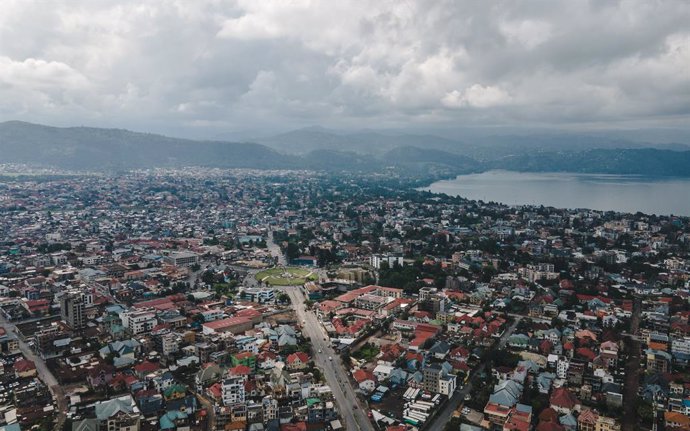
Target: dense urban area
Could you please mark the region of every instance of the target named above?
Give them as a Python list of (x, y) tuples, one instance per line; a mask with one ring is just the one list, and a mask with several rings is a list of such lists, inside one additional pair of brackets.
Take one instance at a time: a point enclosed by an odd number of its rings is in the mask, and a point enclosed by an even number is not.
[(417, 191), (423, 182), (383, 171), (377, 174), (329, 174), (306, 171), (263, 171), (190, 168), (132, 171), (113, 176), (46, 170), (23, 176), (7, 168), (0, 185), (0, 431), (47, 430), (98, 431), (191, 430), (309, 431), (316, 430), (609, 431), (643, 429), (690, 430), (690, 304), (690, 221), (686, 218), (527, 206), (513, 207)]

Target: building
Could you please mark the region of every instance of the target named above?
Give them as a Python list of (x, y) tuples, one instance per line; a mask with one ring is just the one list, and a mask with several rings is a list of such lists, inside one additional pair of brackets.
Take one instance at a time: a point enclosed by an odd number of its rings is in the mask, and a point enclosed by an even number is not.
[(448, 300), (446, 296), (436, 288), (430, 287), (422, 287), (419, 292), (419, 301), (418, 308), (419, 310), (428, 312), (434, 317), (438, 314), (442, 314), (446, 312), (447, 308)]
[(234, 334), (242, 333), (252, 328), (253, 324), (252, 319), (248, 317), (237, 316), (205, 323), (202, 326), (203, 335), (207, 335), (226, 332), (230, 332)]
[(163, 258), (164, 262), (178, 267), (183, 266), (191, 266), (199, 263), (199, 256), (195, 253), (188, 251), (181, 251), (179, 252), (172, 252)]
[(435, 363), (424, 369), (423, 374), (422, 388), (427, 391), (434, 393), (438, 393), (446, 395), (452, 394), (455, 390), (456, 384), (456, 376), (448, 373), (441, 364)]
[(245, 379), (241, 376), (228, 376), (221, 382), (221, 391), (223, 404), (227, 406), (239, 403), (245, 403)]
[(385, 297), (371, 294), (365, 294), (355, 299), (355, 307), (362, 309), (369, 310), (378, 310), (388, 303), (389, 299)]
[(86, 306), (86, 299), (84, 294), (79, 291), (69, 291), (59, 298), (61, 317), (64, 322), (74, 330), (78, 330), (84, 328), (86, 324), (85, 310)]
[(241, 291), (241, 298), (247, 300), (258, 303), (271, 303), (275, 301), (275, 293), (274, 289), (270, 288), (246, 288)]
[(95, 403), (95, 412), (96, 418), (99, 424), (98, 430), (117, 431), (139, 431), (141, 415), (131, 395), (127, 395), (121, 397), (100, 402)]
[(120, 313), (119, 316), (122, 321), (122, 325), (128, 330), (130, 334), (135, 335), (151, 331), (156, 326), (157, 322), (155, 313), (152, 311), (140, 311), (128, 311)]
[(163, 356), (169, 356), (179, 351), (179, 347), (180, 341), (179, 335), (172, 332), (167, 332), (156, 337), (156, 347)]
[(390, 269), (396, 265), (403, 266), (403, 259), (402, 255), (398, 254), (389, 254), (385, 255), (379, 254), (375, 254), (370, 257), (370, 265), (376, 269), (380, 269), (383, 262), (387, 263), (387, 264)]

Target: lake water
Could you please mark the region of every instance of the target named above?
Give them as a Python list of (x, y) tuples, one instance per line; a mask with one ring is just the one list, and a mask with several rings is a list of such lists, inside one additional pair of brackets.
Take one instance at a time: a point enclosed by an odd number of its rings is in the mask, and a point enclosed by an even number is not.
[(633, 176), (556, 173), (523, 173), (497, 170), (476, 174), (459, 176), (455, 179), (439, 181), (421, 189), (476, 200), (500, 202), (509, 205), (542, 205), (563, 208), (584, 208), (634, 213), (638, 211), (649, 214), (690, 216), (690, 179), (668, 179)]

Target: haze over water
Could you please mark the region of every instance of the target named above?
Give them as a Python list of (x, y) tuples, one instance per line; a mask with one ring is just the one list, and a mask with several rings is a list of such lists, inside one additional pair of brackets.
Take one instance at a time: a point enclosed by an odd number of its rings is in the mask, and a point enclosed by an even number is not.
[(630, 176), (559, 173), (523, 173), (497, 170), (476, 174), (459, 176), (455, 179), (438, 181), (422, 189), (437, 193), (443, 193), (475, 200), (493, 201), (511, 205), (541, 205), (562, 208), (584, 208), (634, 213), (638, 211), (649, 214), (690, 216), (690, 179), (672, 179)]

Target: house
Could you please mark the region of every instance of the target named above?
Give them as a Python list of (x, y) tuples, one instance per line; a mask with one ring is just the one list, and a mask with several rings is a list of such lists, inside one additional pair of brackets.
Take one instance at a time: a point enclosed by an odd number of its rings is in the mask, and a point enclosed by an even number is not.
[(131, 395), (125, 395), (125, 396), (95, 403), (95, 412), (96, 418), (99, 422), (99, 429), (106, 429), (110, 431), (138, 431), (140, 424), (140, 413)]
[(37, 370), (34, 362), (26, 359), (20, 359), (14, 363), (14, 367), (15, 374), (17, 378), (22, 378), (35, 377), (37, 374)]
[(361, 369), (358, 369), (353, 373), (353, 377), (358, 384), (359, 388), (365, 392), (369, 393), (375, 390), (376, 386), (376, 378), (372, 372)]
[(690, 416), (688, 416), (678, 412), (666, 411), (664, 414), (664, 418), (665, 424), (667, 429), (672, 430), (686, 430), (690, 429)]
[(579, 411), (581, 406), (580, 402), (574, 394), (564, 387), (554, 389), (550, 397), (550, 406), (556, 411), (563, 414), (569, 414), (575, 411)]
[(288, 355), (286, 362), (287, 368), (290, 370), (300, 370), (308, 367), (308, 365), (310, 358), (306, 353), (302, 352), (297, 352), (292, 354)]
[(431, 354), (437, 359), (443, 359), (447, 356), (450, 351), (450, 345), (445, 341), (437, 341), (429, 350), (429, 354)]
[(389, 377), (394, 368), (394, 367), (386, 365), (379, 364), (374, 368), (373, 372), (377, 380), (380, 381), (387, 380)]

